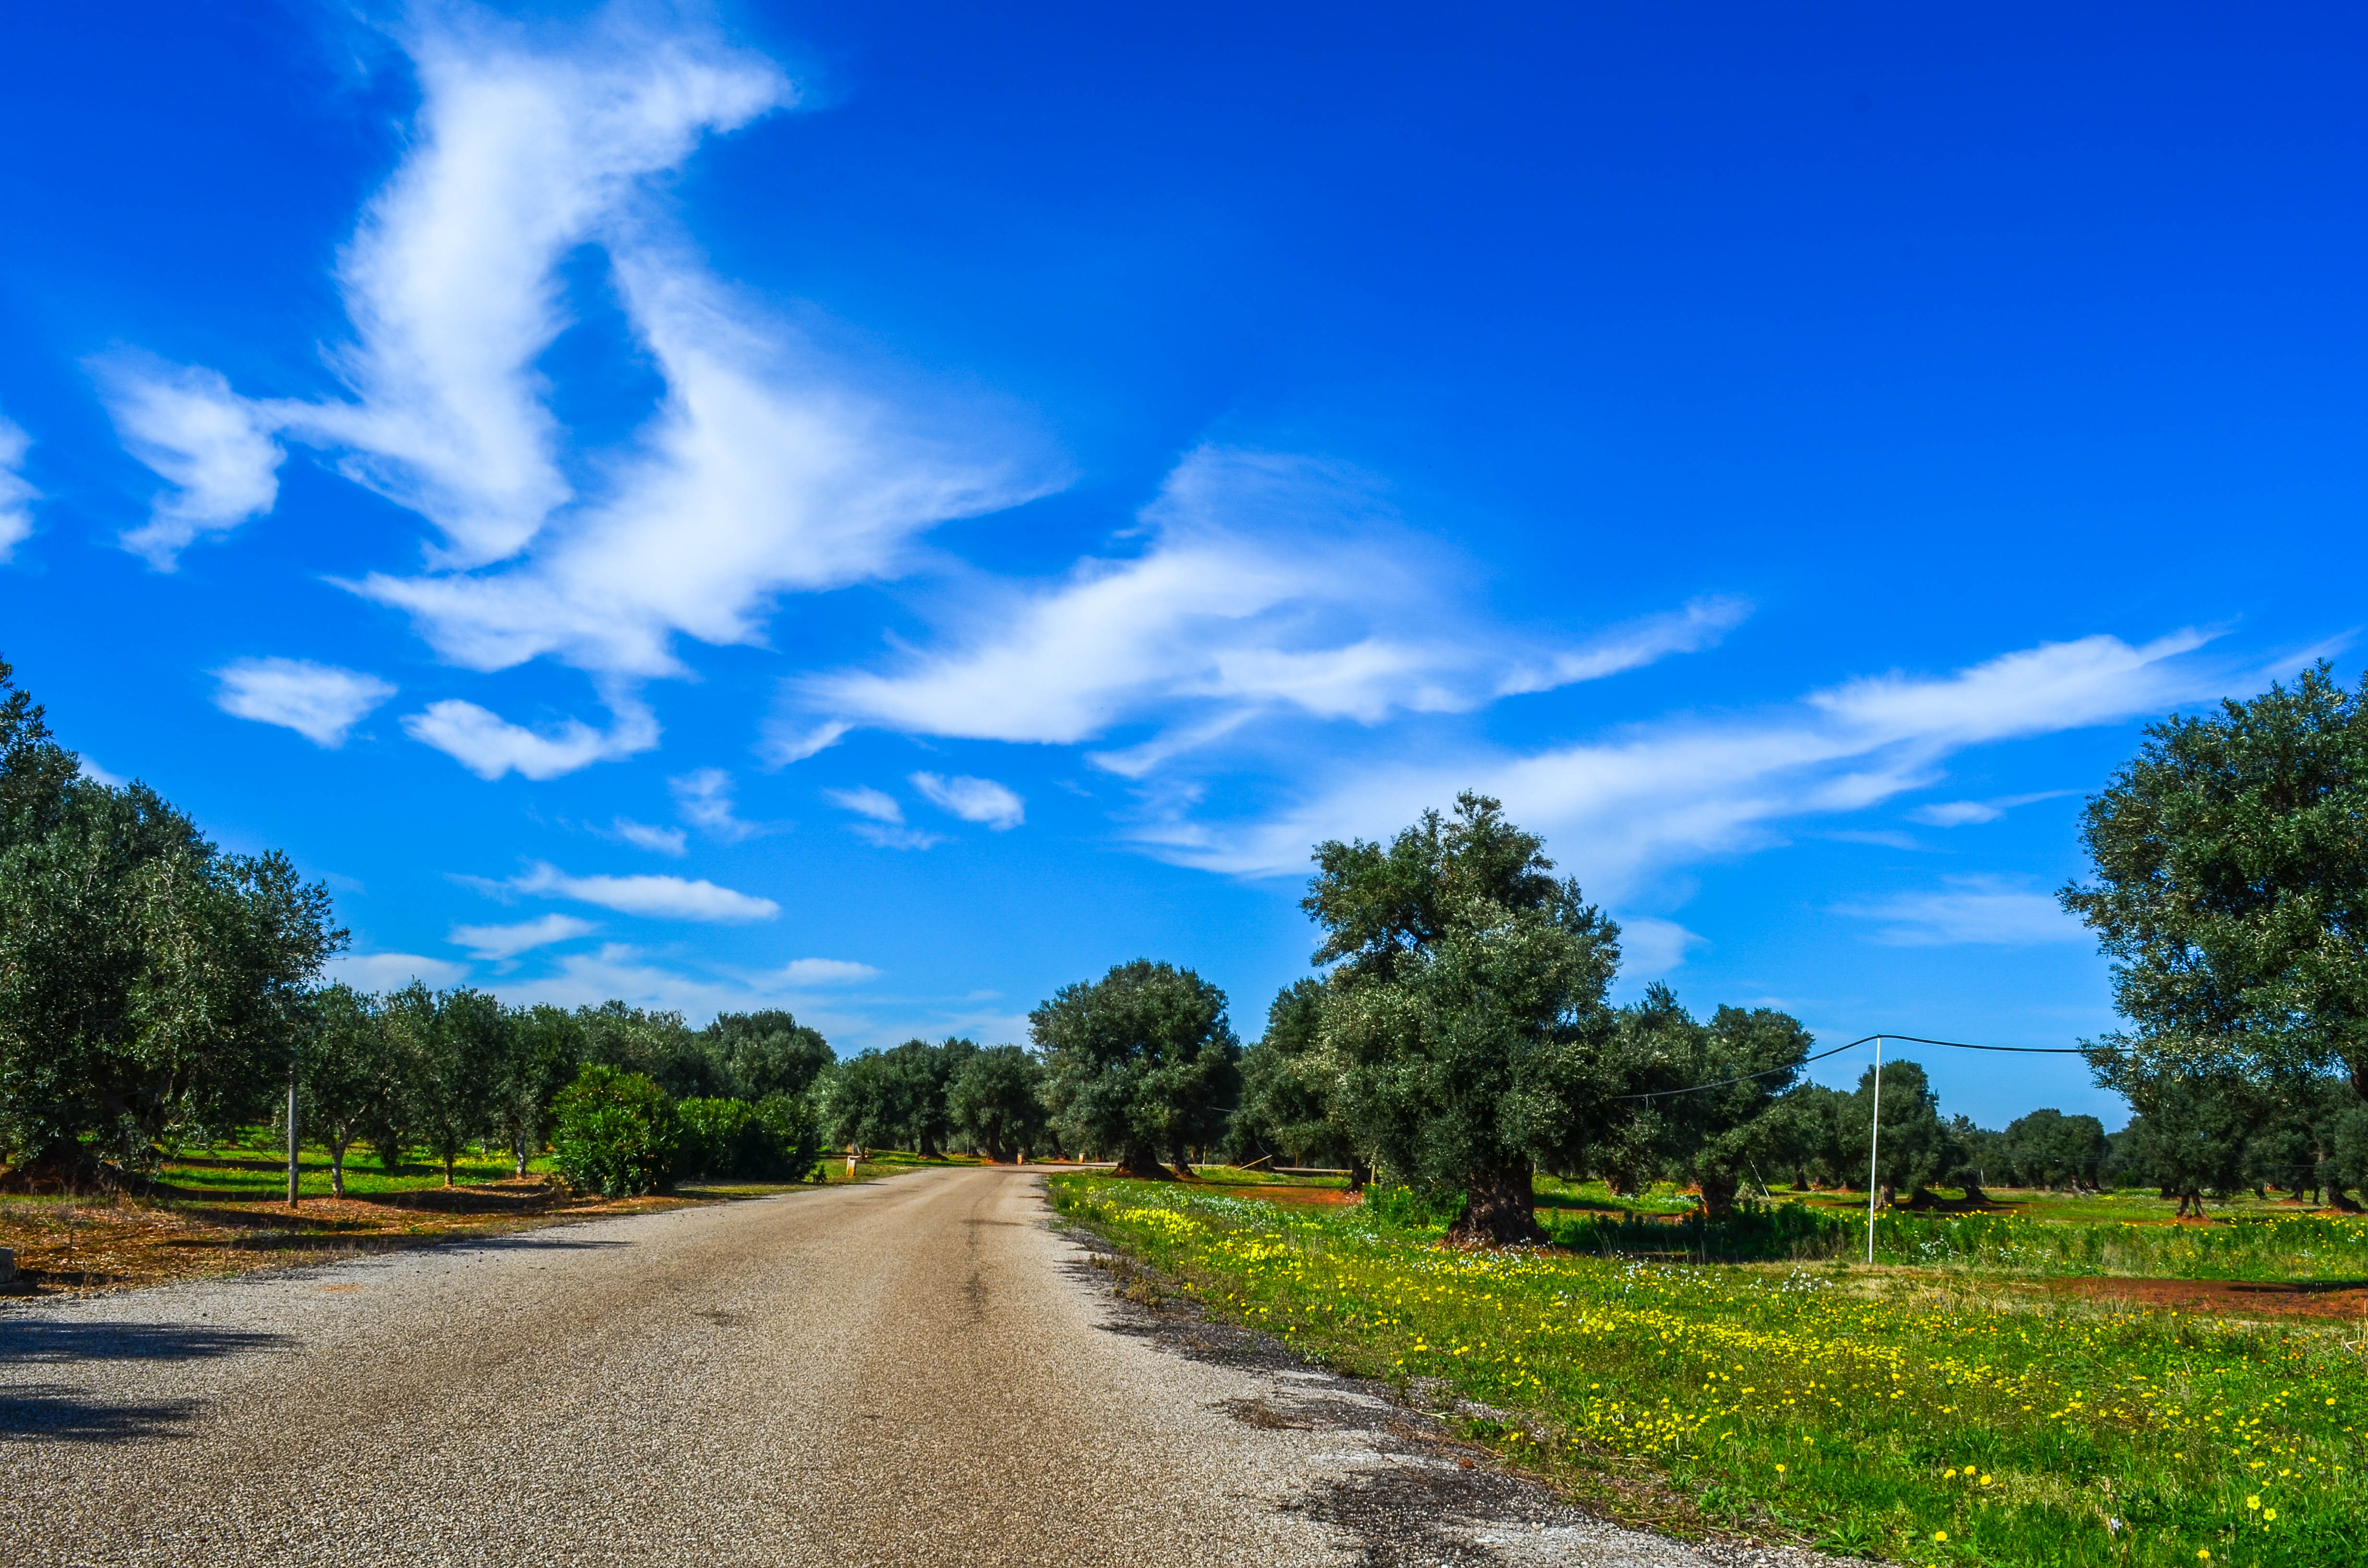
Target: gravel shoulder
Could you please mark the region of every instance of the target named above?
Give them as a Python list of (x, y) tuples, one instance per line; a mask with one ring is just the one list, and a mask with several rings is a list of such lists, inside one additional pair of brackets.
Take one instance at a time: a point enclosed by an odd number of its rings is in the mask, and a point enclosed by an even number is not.
[(1120, 1301), (1078, 1243), (1053, 1231), (1033, 1174), (994, 1167), (923, 1172), (864, 1185), (603, 1221), (341, 1264), (90, 1299), (0, 1305), (0, 1561), (51, 1563), (891, 1564), (1589, 1563), (1612, 1568), (1817, 1562), (1801, 1553), (1686, 1546), (1592, 1521), (1365, 1386), (1306, 1368), (1253, 1336)]

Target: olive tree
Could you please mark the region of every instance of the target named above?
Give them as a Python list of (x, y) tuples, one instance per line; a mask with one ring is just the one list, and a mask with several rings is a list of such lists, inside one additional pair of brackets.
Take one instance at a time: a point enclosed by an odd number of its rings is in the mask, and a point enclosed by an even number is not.
[(946, 1094), (951, 1137), (998, 1164), (1037, 1146), (1043, 1131), (1046, 1114), (1042, 1096), (1042, 1067), (1027, 1051), (1016, 1045), (998, 1045), (972, 1051), (951, 1077)]
[(1240, 1106), (1228, 1127), (1227, 1144), (1236, 1160), (1280, 1159), (1282, 1164), (1304, 1165), (1321, 1160), (1337, 1160), (1348, 1165), (1351, 1189), (1362, 1188), (1370, 1174), (1363, 1153), (1339, 1119), (1329, 1062), (1320, 1050), (1326, 983), (1322, 978), (1305, 978), (1281, 990), (1269, 1006), (1266, 1032), (1242, 1056)]
[(1228, 1022), (1225, 994), (1190, 971), (1139, 959), (1115, 966), (1100, 980), (1066, 985), (1030, 1013), (1031, 1036), (1044, 1062), (1043, 1097), (1064, 1138), (1073, 1144), (1114, 1153), (1120, 1174), (1158, 1179), (1163, 1153), (1180, 1168), (1189, 1168), (1190, 1150), (1219, 1137), (1238, 1083), (1239, 1046)]
[(1604, 995), (1618, 965), (1617, 926), (1583, 899), (1576, 881), (1555, 881), (1540, 839), (1509, 823), (1497, 801), (1466, 791), (1449, 818), (1430, 811), (1388, 844), (1329, 841), (1315, 848), (1318, 873), (1303, 905), (1327, 934), (1314, 961), (1332, 965), (1322, 1032), (1343, 1120), (1394, 1176), (1418, 1188), (1464, 1199), (1456, 1234), (1495, 1241), (1535, 1240), (1533, 1167), (1583, 1165), (1619, 1084), (1611, 1059), (1616, 1025)]
[(386, 1099), (403, 1092), (400, 1064), (391, 1029), (375, 998), (339, 983), (321, 989), (310, 997), (304, 1040), (300, 1054), (300, 1114), (302, 1124), (329, 1152), (333, 1195), (345, 1197), (344, 1165), (348, 1149), (367, 1135)]
[(309, 985), (346, 936), (332, 926), (326, 890), (302, 881), (283, 855), (224, 855), (182, 813), (141, 782), (113, 788), (79, 777), (79, 761), (51, 737), (43, 713), (0, 663), (0, 1154), (17, 1182), (120, 1180), (149, 1170), (160, 1140), (179, 1131), (221, 1127), (264, 1111), (292, 1072)]
[(2092, 928), (2112, 961), (2115, 1005), (2132, 1027), (2102, 1039), (2090, 1059), (2103, 1085), (2123, 1091), (2172, 1072), (2214, 1076), (2235, 1074), (2252, 1081), (2334, 1073), (2368, 1098), (2368, 687), (2347, 692), (2323, 662), (2293, 681), (2198, 718), (2172, 716), (2148, 728), (2143, 748), (2087, 806), (2082, 835), (2094, 876), (2060, 891), (2061, 903)]

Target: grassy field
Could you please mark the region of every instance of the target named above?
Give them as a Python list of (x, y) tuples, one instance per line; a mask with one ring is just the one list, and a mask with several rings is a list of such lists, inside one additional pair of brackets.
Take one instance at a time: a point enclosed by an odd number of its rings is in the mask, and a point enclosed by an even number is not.
[[(1391, 1221), (1388, 1206), (1275, 1204), (1248, 1190), (1064, 1175), (1052, 1183), (1058, 1207), (1148, 1260), (1224, 1317), (1269, 1328), (1314, 1358), (1399, 1384), (1427, 1408), (1460, 1409), (1469, 1433), (1631, 1519), (1679, 1530), (1717, 1529), (1793, 1539), (1857, 1554), (1924, 1563), (2318, 1565), (2357, 1560), (2368, 1526), (2360, 1427), (2368, 1425), (2368, 1375), (2359, 1322), (2252, 1321), (2066, 1298), (2050, 1288), (2048, 1259), (1968, 1258), (1951, 1267), (1811, 1261), (1696, 1266), (1556, 1250), (1463, 1251), (1443, 1246), (1436, 1228)], [(2248, 1233), (2251, 1265), (2305, 1277), (2324, 1267), (2324, 1236), (2294, 1221), (2216, 1227)], [(2173, 1242), (2205, 1232), (2153, 1226)]]
[[(458, 1164), (455, 1187), (446, 1189), (441, 1165), (403, 1164), (389, 1171), (370, 1158), (348, 1156), (345, 1199), (331, 1199), (326, 1152), (316, 1148), (300, 1150), (300, 1206), (287, 1208), (285, 1153), (250, 1142), (181, 1149), (159, 1169), (154, 1190), (135, 1196), (0, 1198), (0, 1246), (15, 1248), (19, 1274), (40, 1293), (86, 1294), (290, 1265), (336, 1261), (387, 1250), (604, 1216), (778, 1193), (795, 1184), (724, 1181), (679, 1183), (671, 1193), (620, 1200), (570, 1195), (552, 1181), (547, 1158), (530, 1162), (527, 1177), (516, 1178), (508, 1158), (467, 1158)], [(973, 1163), (881, 1151), (849, 1175), (843, 1158), (825, 1163), (825, 1182), (865, 1181), (920, 1166)]]

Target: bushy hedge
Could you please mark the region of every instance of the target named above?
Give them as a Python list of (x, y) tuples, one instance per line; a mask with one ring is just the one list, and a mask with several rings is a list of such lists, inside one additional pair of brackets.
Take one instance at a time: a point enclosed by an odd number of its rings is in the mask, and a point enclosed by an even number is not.
[(774, 1094), (757, 1103), (734, 1098), (692, 1098), (679, 1102), (677, 1108), (683, 1125), (683, 1140), (675, 1169), (681, 1175), (779, 1180), (803, 1180), (814, 1170), (819, 1147), (815, 1120), (803, 1097)]
[(683, 1142), (683, 1124), (674, 1103), (651, 1077), (589, 1064), (554, 1103), (553, 1164), (570, 1186), (610, 1197), (633, 1196), (656, 1190), (669, 1182)]

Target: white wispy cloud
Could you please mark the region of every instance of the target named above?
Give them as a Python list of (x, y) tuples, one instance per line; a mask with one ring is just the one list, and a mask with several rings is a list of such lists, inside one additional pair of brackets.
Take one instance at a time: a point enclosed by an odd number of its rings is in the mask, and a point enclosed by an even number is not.
[(606, 732), (572, 718), (544, 733), (508, 722), (484, 708), (460, 699), (438, 700), (420, 712), (404, 716), (401, 725), (411, 737), (449, 754), (479, 777), (491, 782), (514, 770), (528, 779), (542, 780), (564, 775), (599, 761), (618, 759), (655, 748), (660, 730), (653, 713), (637, 700), (612, 698), (612, 722)]
[(1941, 888), (1836, 906), (1836, 913), (1881, 924), (1873, 939), (1890, 946), (1987, 945), (2021, 946), (2091, 940), (2089, 933), (2049, 895), (2021, 883), (1991, 876), (1973, 875), (1945, 878)]
[(78, 759), (78, 774), (92, 782), (114, 789), (120, 789), (129, 781), (125, 777), (115, 774), (84, 756)]
[(1617, 918), (1621, 930), (1621, 978), (1625, 983), (1638, 983), (1663, 978), (1681, 967), (1693, 949), (1705, 944), (1706, 939), (1673, 920), (1648, 915), (1622, 915)]
[(541, 862), (501, 885), (517, 893), (568, 899), (637, 915), (720, 923), (740, 923), (772, 919), (780, 914), (780, 905), (772, 900), (743, 893), (709, 881), (665, 875), (570, 876), (546, 862)]
[(1024, 801), (1015, 791), (996, 780), (966, 776), (947, 778), (929, 772), (915, 772), (908, 780), (926, 799), (954, 816), (988, 826), (993, 831), (1004, 831), (1020, 825), (1024, 820)]
[(460, 984), (470, 977), (470, 967), (464, 962), (402, 952), (347, 952), (331, 957), (323, 966), (326, 976), (361, 991), (376, 993), (397, 989), (416, 980), (438, 989)]
[(11, 559), (15, 547), (29, 537), (34, 528), (31, 505), (40, 494), (24, 476), (23, 470), (31, 444), (29, 436), (13, 422), (0, 415), (0, 564)]
[(835, 789), (823, 790), (825, 798), (845, 809), (866, 818), (884, 824), (901, 824), (905, 819), (901, 804), (884, 792), (867, 785), (840, 790)]
[(678, 858), (687, 852), (687, 834), (679, 827), (660, 827), (620, 816), (614, 819), (610, 832), (617, 837), (644, 849)]
[(764, 832), (765, 828), (739, 818), (734, 812), (733, 778), (722, 768), (708, 767), (667, 780), (681, 819), (702, 832), (729, 842), (736, 842)]
[(904, 849), (927, 849), (942, 841), (941, 836), (906, 826), (902, 806), (894, 797), (868, 785), (840, 790), (824, 790), (824, 798), (865, 820), (848, 824), (850, 831), (879, 846)]
[(858, 725), (942, 736), (1069, 744), (1097, 739), (1127, 722), (1153, 721), (1162, 733), (1138, 746), (1094, 755), (1098, 766), (1135, 777), (1267, 711), (1374, 724), (1398, 713), (1463, 711), (1500, 698), (1601, 676), (1713, 643), (1747, 613), (1740, 600), (1710, 599), (1575, 642), (1543, 645), (1485, 628), (1440, 591), (1453, 564), (1388, 514), (1369, 477), (1304, 456), (1203, 448), (1180, 462), (1141, 517), (1150, 543), (1132, 559), (1083, 562), (1059, 583), (1038, 588), (964, 582), (962, 611), (939, 649), (910, 653), (885, 670), (841, 670), (796, 680), (772, 737), (777, 761), (807, 756)]
[[(579, 723), (540, 736), (456, 699), (405, 720), (406, 730), (490, 778), (513, 769), (541, 778), (644, 750), (656, 731), (628, 709), (637, 681), (685, 674), (673, 642), (757, 642), (775, 597), (902, 573), (915, 535), (946, 519), (996, 509), (1045, 492), (1057, 469), (1011, 420), (906, 388), (891, 394), (879, 369), (842, 361), (713, 276), (668, 219), (664, 183), (704, 142), (795, 102), (797, 91), (776, 62), (726, 43), (711, 23), (664, 9), (611, 6), (579, 22), (514, 23), (464, 4), (417, 8), (396, 35), (416, 65), (421, 100), (402, 165), (365, 210), (336, 274), (353, 334), (328, 355), (343, 395), (324, 399), (242, 397), (216, 372), (120, 357), (96, 365), (130, 449), (173, 483), (148, 528), (125, 540), (164, 566), (189, 540), (272, 506), (281, 437), (324, 449), (345, 475), (426, 517), (437, 530), (421, 574), (377, 573), (347, 587), (406, 613), (448, 662), (488, 672), (549, 655), (592, 673), (619, 722), (606, 735)], [(570, 321), (561, 264), (587, 246), (606, 254), (615, 295), (666, 390), (646, 427), (609, 451), (587, 450), (557, 424), (541, 357)]]
[(590, 935), (599, 929), (596, 925), (575, 916), (553, 913), (529, 921), (508, 924), (456, 926), (450, 930), (448, 940), (469, 950), (481, 960), (505, 960), (527, 951)]
[(1985, 801), (1967, 800), (1930, 803), (1911, 809), (1907, 814), (1911, 819), (1930, 826), (1948, 827), (1985, 824), (1998, 820), (2008, 812), (2025, 805), (2070, 795), (2078, 791), (2061, 790), (1999, 797)]
[(334, 749), (342, 746), (354, 724), (394, 695), (397, 687), (377, 676), (343, 667), (283, 657), (241, 659), (212, 672), (218, 680), (215, 705), (230, 715), (294, 730), (320, 746)]
[(279, 421), (266, 409), (238, 396), (220, 372), (199, 367), (172, 366), (145, 354), (123, 351), (87, 362), (125, 449), (172, 486), (154, 498), (146, 525), (122, 534), (120, 543), (161, 572), (175, 570), (180, 551), (202, 536), (226, 532), (275, 506), (283, 450), (273, 436)]
[(1500, 797), (1518, 822), (1546, 834), (1558, 859), (1596, 894), (1615, 900), (1668, 864), (1750, 850), (1778, 840), (1788, 820), (1854, 812), (1931, 783), (1938, 761), (1964, 747), (2155, 714), (2264, 677), (2186, 657), (2206, 639), (2186, 631), (2136, 647), (2107, 635), (2013, 652), (1943, 676), (1881, 676), (1811, 693), (1791, 707), (1727, 718), (1679, 718), (1632, 727), (1603, 739), (1521, 756), (1475, 751), (1456, 758), (1353, 767), (1336, 782), (1269, 816), (1242, 823), (1201, 822), (1183, 810), (1141, 824), (1138, 836), (1158, 855), (1186, 864), (1245, 876), (1302, 872), (1313, 843), (1352, 835), (1383, 836), (1469, 787)]
[(793, 988), (850, 985), (862, 983), (878, 977), (882, 971), (872, 966), (854, 961), (818, 958), (806, 958), (791, 961), (778, 972), (781, 983)]

